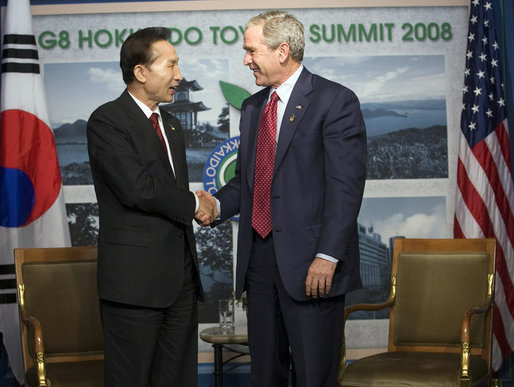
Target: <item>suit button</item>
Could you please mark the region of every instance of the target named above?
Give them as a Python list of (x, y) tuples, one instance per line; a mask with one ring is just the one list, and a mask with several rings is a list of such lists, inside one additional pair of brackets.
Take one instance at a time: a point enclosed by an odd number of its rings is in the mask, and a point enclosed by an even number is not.
[(184, 237), (184, 233), (183, 232), (179, 232), (178, 234), (179, 238), (183, 239)]

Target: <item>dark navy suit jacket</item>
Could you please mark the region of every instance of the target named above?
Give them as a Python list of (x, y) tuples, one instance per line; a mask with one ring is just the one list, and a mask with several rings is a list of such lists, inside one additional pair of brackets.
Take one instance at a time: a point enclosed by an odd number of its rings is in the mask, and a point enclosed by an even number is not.
[[(359, 249), (357, 219), (362, 199), (366, 175), (367, 148), (365, 126), (357, 97), (350, 89), (311, 73), (304, 68), (294, 88), (284, 113), (277, 146), (271, 195), (273, 241), (279, 270), (285, 288), (291, 297), (297, 300), (310, 300), (305, 294), (305, 281), (308, 269), (316, 253), (323, 253), (339, 259), (329, 296), (340, 295), (362, 286), (359, 271)], [(245, 287), (246, 272), (251, 251), (252, 239), (251, 215), (256, 146), (259, 121), (270, 91), (267, 87), (244, 101), (241, 109), (240, 142), (235, 177), (215, 194), (221, 205), (220, 222), (240, 212), (237, 255), (236, 297), (240, 297)]]

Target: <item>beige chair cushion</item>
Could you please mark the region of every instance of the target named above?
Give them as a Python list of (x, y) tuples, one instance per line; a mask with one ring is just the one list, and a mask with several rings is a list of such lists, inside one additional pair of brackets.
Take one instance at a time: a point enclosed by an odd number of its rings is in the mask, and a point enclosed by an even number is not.
[[(348, 364), (345, 370), (343, 386), (381, 386), (396, 387), (400, 386), (423, 387), (431, 387), (460, 386), (459, 378), (460, 366), (460, 356), (456, 354), (408, 352), (388, 352), (367, 357)], [(486, 362), (480, 356), (470, 356), (470, 374), (473, 378), (473, 382), (487, 375), (488, 370)]]
[[(103, 360), (97, 360), (95, 361), (86, 361), (71, 363), (52, 363), (46, 364), (47, 373), (52, 387), (66, 386), (81, 387), (100, 387), (104, 386), (104, 364)], [(28, 386), (37, 386), (37, 370), (34, 366), (26, 374), (26, 382)]]

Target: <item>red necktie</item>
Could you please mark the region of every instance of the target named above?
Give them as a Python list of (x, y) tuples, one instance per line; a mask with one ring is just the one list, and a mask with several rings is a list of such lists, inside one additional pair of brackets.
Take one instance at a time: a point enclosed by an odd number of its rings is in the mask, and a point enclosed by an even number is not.
[(157, 113), (152, 113), (149, 119), (153, 126), (160, 140), (164, 147), (166, 153), (168, 153), (165, 141), (159, 125), (159, 114)]
[(271, 212), (271, 185), (273, 173), (276, 143), (277, 119), (277, 102), (279, 98), (276, 92), (273, 92), (270, 99), (265, 108), (260, 121), (257, 144), (255, 172), (254, 177), (253, 209), (252, 212), (252, 226), (261, 238), (265, 238), (272, 230)]

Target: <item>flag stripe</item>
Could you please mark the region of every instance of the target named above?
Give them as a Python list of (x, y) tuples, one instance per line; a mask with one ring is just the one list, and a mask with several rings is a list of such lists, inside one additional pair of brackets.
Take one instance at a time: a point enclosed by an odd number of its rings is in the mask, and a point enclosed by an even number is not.
[(506, 336), (505, 331), (500, 312), (500, 309), (495, 303), (493, 311), (493, 330), (499, 347), (501, 352), (501, 356), (503, 357), (507, 356), (510, 351), (510, 348), (508, 344)]
[(5, 34), (4, 37), (4, 45), (11, 44), (20, 44), (35, 45), (36, 43), (35, 37), (34, 35), (22, 34)]
[(454, 237), (457, 238), (464, 238), (464, 234), (456, 216), (454, 218)]
[(0, 275), (14, 274), (15, 273), (15, 269), (14, 264), (0, 264)]
[[(505, 348), (514, 347), (514, 319), (511, 313), (509, 313), (505, 298), (506, 292), (502, 285), (502, 280), (497, 280), (495, 284), (495, 307), (498, 311), (499, 315), (493, 315), (494, 324), (502, 324), (501, 328), (497, 327), (496, 330), (493, 326), (493, 331), (498, 340), (498, 346), (504, 349), (499, 353), (504, 356), (508, 355), (510, 351), (505, 351)], [(502, 357), (500, 360), (500, 366)], [(499, 321), (494, 321), (495, 319)]]
[(40, 68), (39, 64), (31, 63), (2, 63), (2, 73), (28, 73), (39, 74), (40, 72)]
[(0, 288), (1, 290), (10, 289), (16, 289), (16, 280), (14, 279), (0, 279)]
[[(491, 154), (494, 160), (500, 181), (501, 187), (497, 189), (503, 189), (504, 195), (507, 200), (507, 203), (504, 209), (508, 212), (510, 209), (510, 216), (512, 217), (514, 213), (514, 186), (512, 182), (511, 163), (509, 148), (509, 141), (507, 125), (507, 121), (505, 120), (492, 135), (486, 138), (485, 140), (491, 152)], [(507, 232), (514, 232), (512, 229), (508, 229)]]
[[(457, 225), (462, 234), (461, 235), (462, 238), (466, 238), (467, 235), (475, 235), (475, 237), (480, 238), (484, 237), (482, 230), (479, 225), (476, 221), (471, 215), (467, 209), (466, 204), (459, 189), (457, 190), (456, 195), (457, 200), (455, 217), (459, 223)], [(457, 234), (455, 237), (459, 237)]]
[(0, 304), (12, 304), (16, 303), (16, 293), (2, 293), (4, 294), (0, 294)]
[(497, 248), (496, 266), (497, 278), (499, 277), (503, 288), (503, 292), (500, 296), (506, 301), (505, 304), (507, 305), (509, 314), (514, 317), (514, 288), (512, 280), (509, 274), (505, 259), (504, 253), (500, 244)]
[[(493, 232), (493, 228), (488, 216), (487, 215), (487, 208), (484, 203), (480, 194), (477, 190), (475, 185), (473, 185), (471, 180), (468, 175), (465, 167), (462, 161), (459, 158), (458, 162), (457, 179), (457, 184), (462, 196), (462, 198), (469, 212), (469, 216), (473, 217), (476, 221), (481, 230), (482, 236), (488, 235)], [(464, 220), (467, 221), (466, 217)]]
[[(506, 234), (505, 237), (510, 239), (511, 244), (514, 244), (514, 220), (513, 213), (508, 211), (503, 211), (500, 209), (508, 209), (509, 207), (508, 199), (502, 187), (502, 183), (497, 168), (491, 165), (494, 161), (493, 156), (487, 143), (484, 141), (475, 145), (472, 151), (481, 167), (480, 171), (489, 171), (484, 177), (476, 177), (477, 181), (473, 179), (475, 184), (484, 178), (488, 180), (487, 192), (482, 193), (490, 200), (486, 207), (493, 210), (498, 211), (498, 220), (503, 219), (503, 224), (500, 226), (495, 228), (499, 233)], [(491, 147), (498, 149), (497, 144), (491, 144)], [(493, 132), (489, 137), (496, 139), (496, 137)], [(496, 204), (492, 203), (492, 200), (495, 200)]]
[(498, 143), (501, 148), (501, 152), (503, 156), (506, 170), (511, 174), (512, 174), (511, 160), (510, 149), (509, 147), (510, 143), (508, 127), (507, 121), (503, 121), (497, 129), (496, 134), (498, 139)]
[(3, 50), (3, 54), (2, 55), (4, 61), (7, 58), (11, 58), (32, 59), (39, 59), (38, 53), (36, 49), (25, 49), (11, 48), (7, 48)]

